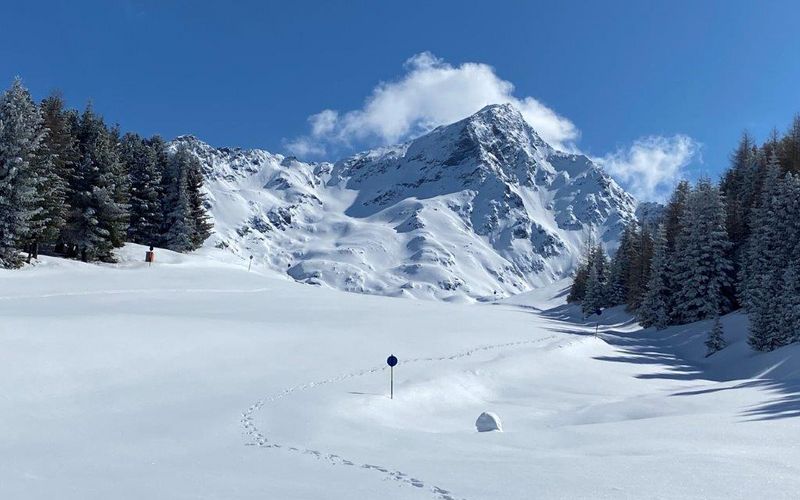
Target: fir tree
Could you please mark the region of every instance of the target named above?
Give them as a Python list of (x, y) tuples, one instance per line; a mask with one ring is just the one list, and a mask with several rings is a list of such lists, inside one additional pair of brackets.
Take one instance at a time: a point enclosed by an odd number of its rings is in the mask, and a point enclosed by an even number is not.
[(719, 317), (717, 314), (714, 318), (712, 329), (709, 331), (708, 338), (705, 342), (707, 349), (706, 357), (710, 356), (727, 346), (727, 342), (724, 338), (724, 334), (722, 325)]
[(589, 272), (588, 263), (585, 261), (580, 263), (575, 271), (570, 291), (567, 298), (567, 302), (570, 303), (581, 302), (585, 296), (587, 280), (588, 282)]
[(89, 105), (81, 116), (77, 131), (80, 160), (76, 166), (70, 189), (72, 197), (71, 201), (72, 209), (68, 218), (68, 226), (67, 237), (74, 251), (83, 260), (113, 260), (112, 249), (124, 243), (127, 226), (127, 207), (124, 201), (127, 180), (117, 154), (117, 146), (113, 132), (108, 130), (100, 117), (96, 115)]
[(626, 300), (628, 309), (635, 312), (639, 309), (644, 294), (646, 289), (646, 285), (649, 278), (653, 253), (653, 242), (651, 234), (647, 228), (642, 227), (640, 231), (636, 234), (637, 238), (630, 258), (631, 264), (628, 277), (628, 294)]
[(165, 183), (165, 195), (163, 209), (165, 217), (164, 245), (169, 249), (180, 252), (190, 251), (194, 248), (193, 239), (195, 228), (189, 191), (188, 166), (191, 161), (191, 155), (185, 147), (179, 147), (175, 153), (170, 157), (168, 165), (164, 175)]
[(608, 294), (609, 262), (601, 245), (598, 245), (591, 250), (589, 257), (589, 268), (585, 294), (581, 303), (584, 315), (592, 314), (597, 310), (607, 306), (608, 304)]
[(665, 225), (665, 233), (667, 244), (667, 251), (671, 254), (674, 252), (677, 240), (681, 230), (681, 223), (689, 195), (691, 191), (691, 186), (688, 181), (683, 180), (678, 183), (665, 209), (664, 223)]
[(670, 270), (666, 237), (666, 230), (663, 224), (658, 229), (654, 243), (654, 249), (650, 273), (642, 303), (638, 311), (638, 318), (642, 325), (646, 327), (654, 326), (658, 329), (662, 329), (670, 324), (670, 306), (672, 294), (669, 283)]
[(0, 267), (19, 267), (23, 261), (18, 252), (33, 238), (38, 238), (49, 221), (42, 215), (41, 202), (38, 191), (45, 181), (41, 176), (44, 168), (41, 147), (44, 131), (40, 111), (18, 77), (0, 99)]
[(748, 247), (746, 273), (743, 281), (745, 288), (743, 294), (750, 317), (750, 331), (749, 342), (755, 350), (768, 351), (795, 341), (798, 324), (793, 322), (792, 317), (797, 298), (795, 291), (796, 271), (795, 266), (800, 253), (800, 229), (798, 219), (800, 215), (800, 180), (792, 174), (781, 175), (781, 169), (775, 162), (771, 162), (765, 178), (761, 204), (755, 212), (752, 235)]
[(725, 211), (723, 201), (718, 189), (707, 179), (702, 179), (690, 193), (681, 222), (681, 228), (676, 247), (676, 281), (678, 286), (676, 296), (675, 311), (680, 322), (686, 323), (709, 319), (722, 312), (726, 312), (730, 306), (723, 292), (730, 283), (730, 275), (732, 268), (727, 256), (730, 246), (725, 227)]
[(794, 118), (788, 132), (781, 141), (779, 149), (780, 162), (784, 169), (796, 174), (800, 174), (800, 114), (796, 114)]
[(606, 305), (605, 290), (605, 284), (602, 279), (596, 266), (593, 265), (590, 269), (586, 287), (586, 292), (581, 304), (584, 316), (589, 316), (599, 310)]
[(64, 102), (60, 95), (56, 93), (42, 101), (40, 108), (47, 133), (44, 139), (44, 153), (48, 156), (52, 166), (52, 172), (50, 180), (50, 194), (43, 196), (44, 212), (49, 213), (52, 221), (51, 232), (45, 235), (44, 242), (49, 245), (54, 246), (59, 253), (63, 251), (63, 235), (66, 225), (66, 220), (70, 211), (69, 201), (71, 197), (69, 190), (71, 178), (78, 160), (77, 145), (73, 123), (75, 113), (64, 109)]
[(160, 141), (146, 141), (136, 134), (126, 134), (122, 140), (120, 150), (121, 161), (125, 164), (129, 173), (130, 185), (130, 222), (128, 230), (128, 239), (133, 242), (148, 245), (158, 245), (162, 238), (161, 231), (163, 224), (161, 205), (163, 195), (161, 166), (159, 164), (159, 148), (164, 147)]
[(780, 317), (778, 321), (778, 328), (783, 334), (784, 339), (786, 343), (796, 342), (800, 341), (800, 265), (797, 260), (793, 260), (788, 265), (783, 274), (783, 280), (781, 292), (779, 297), (780, 305)]
[(621, 236), (619, 246), (610, 264), (608, 291), (608, 301), (610, 306), (626, 304), (628, 302), (630, 281), (632, 273), (633, 261), (638, 258), (638, 254), (637, 241), (638, 237), (636, 232), (635, 223), (631, 221), (625, 227)]
[(210, 217), (206, 208), (206, 197), (203, 191), (203, 175), (200, 163), (196, 156), (189, 154), (187, 158), (187, 163), (185, 167), (187, 172), (187, 186), (190, 210), (190, 214), (193, 224), (193, 230), (191, 235), (192, 249), (196, 249), (202, 246), (203, 242), (212, 234), (213, 225), (210, 221)]

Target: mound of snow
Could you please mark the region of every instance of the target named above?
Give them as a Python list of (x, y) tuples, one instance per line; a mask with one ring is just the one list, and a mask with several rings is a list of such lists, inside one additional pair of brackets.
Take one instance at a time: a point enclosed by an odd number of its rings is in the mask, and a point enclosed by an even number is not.
[(483, 432), (498, 431), (502, 432), (502, 428), (500, 419), (495, 413), (489, 412), (483, 412), (476, 421), (476, 428), (478, 432)]

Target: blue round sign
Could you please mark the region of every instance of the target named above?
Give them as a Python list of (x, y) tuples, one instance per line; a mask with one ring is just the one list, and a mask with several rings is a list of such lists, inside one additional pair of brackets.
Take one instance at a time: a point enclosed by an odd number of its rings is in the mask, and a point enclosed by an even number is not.
[(390, 355), (387, 359), (387, 363), (390, 367), (394, 367), (398, 363), (398, 359), (393, 355)]

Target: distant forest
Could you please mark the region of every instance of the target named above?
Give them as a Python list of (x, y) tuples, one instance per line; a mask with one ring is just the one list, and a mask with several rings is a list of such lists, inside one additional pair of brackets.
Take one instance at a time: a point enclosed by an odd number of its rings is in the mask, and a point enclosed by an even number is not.
[(88, 261), (112, 261), (114, 249), (127, 241), (185, 251), (197, 249), (212, 232), (202, 187), (203, 177), (199, 160), (183, 148), (172, 149), (159, 137), (143, 138), (131, 132), (121, 136), (117, 126), (109, 127), (90, 105), (81, 112), (67, 108), (57, 92), (37, 104), (20, 80), (16, 79), (0, 99), (0, 267), (15, 268), (45, 252)]

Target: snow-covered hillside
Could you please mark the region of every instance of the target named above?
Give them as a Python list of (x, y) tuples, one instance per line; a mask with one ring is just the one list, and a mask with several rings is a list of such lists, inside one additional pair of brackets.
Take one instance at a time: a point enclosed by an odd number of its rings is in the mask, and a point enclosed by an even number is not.
[[(120, 263), (95, 265), (46, 257), (35, 266), (0, 275), (0, 499), (274, 499), (517, 500), (536, 498), (791, 499), (800, 488), (800, 345), (789, 346), (770, 353), (755, 353), (746, 346), (745, 318), (736, 313), (722, 318), (730, 347), (704, 359), (707, 323), (644, 331), (619, 309), (606, 311), (596, 339), (593, 325), (579, 320), (574, 307), (564, 305), (565, 281), (492, 304), (448, 304), (352, 294), (305, 286), (254, 270), (211, 248), (189, 256), (159, 250), (152, 268), (143, 263), (144, 247), (131, 245), (119, 252)], [(503, 432), (476, 432), (475, 419), (486, 410), (501, 417)], [(388, 399), (387, 355), (396, 354), (395, 399)]]
[(568, 276), (589, 239), (614, 247), (623, 222), (634, 216), (635, 201), (586, 156), (559, 152), (544, 142), (512, 105), (492, 105), (457, 123), (439, 128), (407, 144), (366, 152), (333, 164), (310, 164), (258, 150), (216, 149), (192, 137), (179, 137), (172, 145), (186, 144), (204, 163), (216, 233), (206, 244), (227, 249), (244, 258), (254, 254), (256, 266), (265, 266), (300, 281), (350, 291), (397, 296), (406, 295), (447, 300), (496, 298), (521, 292)]

